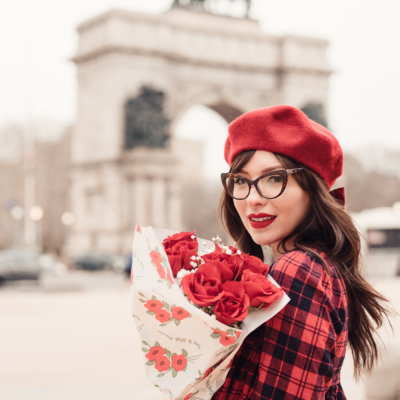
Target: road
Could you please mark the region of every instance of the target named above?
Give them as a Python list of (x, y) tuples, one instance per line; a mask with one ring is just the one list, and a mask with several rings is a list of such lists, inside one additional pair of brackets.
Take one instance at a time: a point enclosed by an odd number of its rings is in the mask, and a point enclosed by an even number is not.
[[(25, 285), (0, 288), (0, 400), (161, 400), (161, 394), (146, 380), (142, 367), (138, 335), (130, 315), (130, 290), (128, 280), (123, 276), (108, 272), (100, 273), (82, 273), (73, 275), (74, 279), (80, 282), (80, 286), (72, 285), (75, 289), (81, 287), (81, 291), (51, 291), (51, 285), (45, 285), (47, 292), (40, 286)], [(363, 383), (356, 385), (352, 378), (351, 360), (348, 355), (342, 374), (342, 382), (349, 400), (365, 400), (365, 389)], [(400, 305), (400, 280), (378, 285), (384, 291)]]

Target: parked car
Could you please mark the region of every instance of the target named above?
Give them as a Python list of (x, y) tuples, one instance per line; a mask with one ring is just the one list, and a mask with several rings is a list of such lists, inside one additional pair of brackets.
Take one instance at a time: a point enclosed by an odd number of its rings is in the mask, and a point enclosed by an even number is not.
[(9, 250), (0, 251), (0, 283), (9, 280), (18, 280), (22, 279), (27, 280), (36, 280), (39, 278), (41, 270), (40, 255), (36, 250), (26, 249), (11, 249)]
[(123, 261), (120, 256), (117, 256), (112, 254), (99, 252), (100, 251), (88, 251), (88, 252), (80, 254), (72, 258), (73, 263), (77, 269), (90, 270), (92, 271), (106, 269), (111, 269), (117, 272), (123, 271)]

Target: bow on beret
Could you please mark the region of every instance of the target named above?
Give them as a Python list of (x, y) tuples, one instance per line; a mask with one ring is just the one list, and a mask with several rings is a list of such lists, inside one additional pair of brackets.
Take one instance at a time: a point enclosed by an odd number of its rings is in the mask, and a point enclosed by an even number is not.
[[(226, 141), (224, 153), (226, 162), (231, 165), (238, 154), (247, 150), (263, 150), (279, 154), (294, 159), (317, 173), (325, 182), (329, 190), (343, 171), (343, 152), (337, 139), (323, 126), (310, 119), (301, 111), (293, 106), (281, 105), (256, 110), (243, 114), (231, 123), (228, 128), (228, 137)], [(342, 187), (340, 191), (336, 190), (330, 193), (339, 201), (344, 204), (344, 190)]]

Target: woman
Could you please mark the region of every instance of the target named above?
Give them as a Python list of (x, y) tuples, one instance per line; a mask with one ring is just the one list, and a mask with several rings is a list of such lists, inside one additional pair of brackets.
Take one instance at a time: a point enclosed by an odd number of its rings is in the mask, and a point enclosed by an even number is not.
[(352, 351), (356, 377), (372, 368), (378, 356), (377, 344), (373, 335), (388, 314), (388, 309), (384, 304), (387, 300), (375, 290), (361, 275), (360, 256), (361, 245), (359, 234), (350, 217), (344, 210), (344, 189), (328, 192), (343, 170), (343, 153), (337, 140), (328, 130), (311, 120), (298, 109), (288, 106), (276, 106), (245, 113), (231, 124), (225, 147), (225, 158), (230, 166), (230, 174), (221, 174), (225, 192), (221, 199), (220, 213), (225, 226), (241, 250), (263, 259), (262, 245), (270, 245), (275, 259), (269, 272), (291, 299), (287, 306), (272, 319), (248, 336), (234, 359), (232, 367), (224, 384), (214, 396), (212, 400), (251, 400), (346, 399), (340, 383), (340, 373), (348, 342)]

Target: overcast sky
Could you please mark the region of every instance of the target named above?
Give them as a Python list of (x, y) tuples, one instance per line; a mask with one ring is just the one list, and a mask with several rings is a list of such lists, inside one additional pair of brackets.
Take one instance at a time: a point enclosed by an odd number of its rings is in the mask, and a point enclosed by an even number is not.
[[(354, 150), (362, 143), (394, 149), (400, 149), (400, 128), (398, 119), (400, 104), (400, 0), (337, 0), (333, 1), (317, 0), (253, 0), (252, 17), (259, 20), (264, 31), (271, 34), (300, 34), (326, 38), (330, 41), (329, 58), (332, 67), (335, 71), (330, 80), (330, 94), (329, 123), (345, 150)], [(67, 2), (59, 2), (52, 0), (0, 0), (0, 126), (8, 122), (24, 122), (30, 114), (32, 119), (68, 123), (73, 122), (76, 108), (76, 92), (75, 67), (68, 59), (74, 55), (77, 43), (75, 28), (79, 22), (112, 8), (118, 8), (155, 13), (167, 10), (172, 0), (71, 0)], [(225, 123), (220, 118), (198, 106), (184, 117), (177, 130), (180, 136), (196, 138), (206, 130), (224, 136)]]

